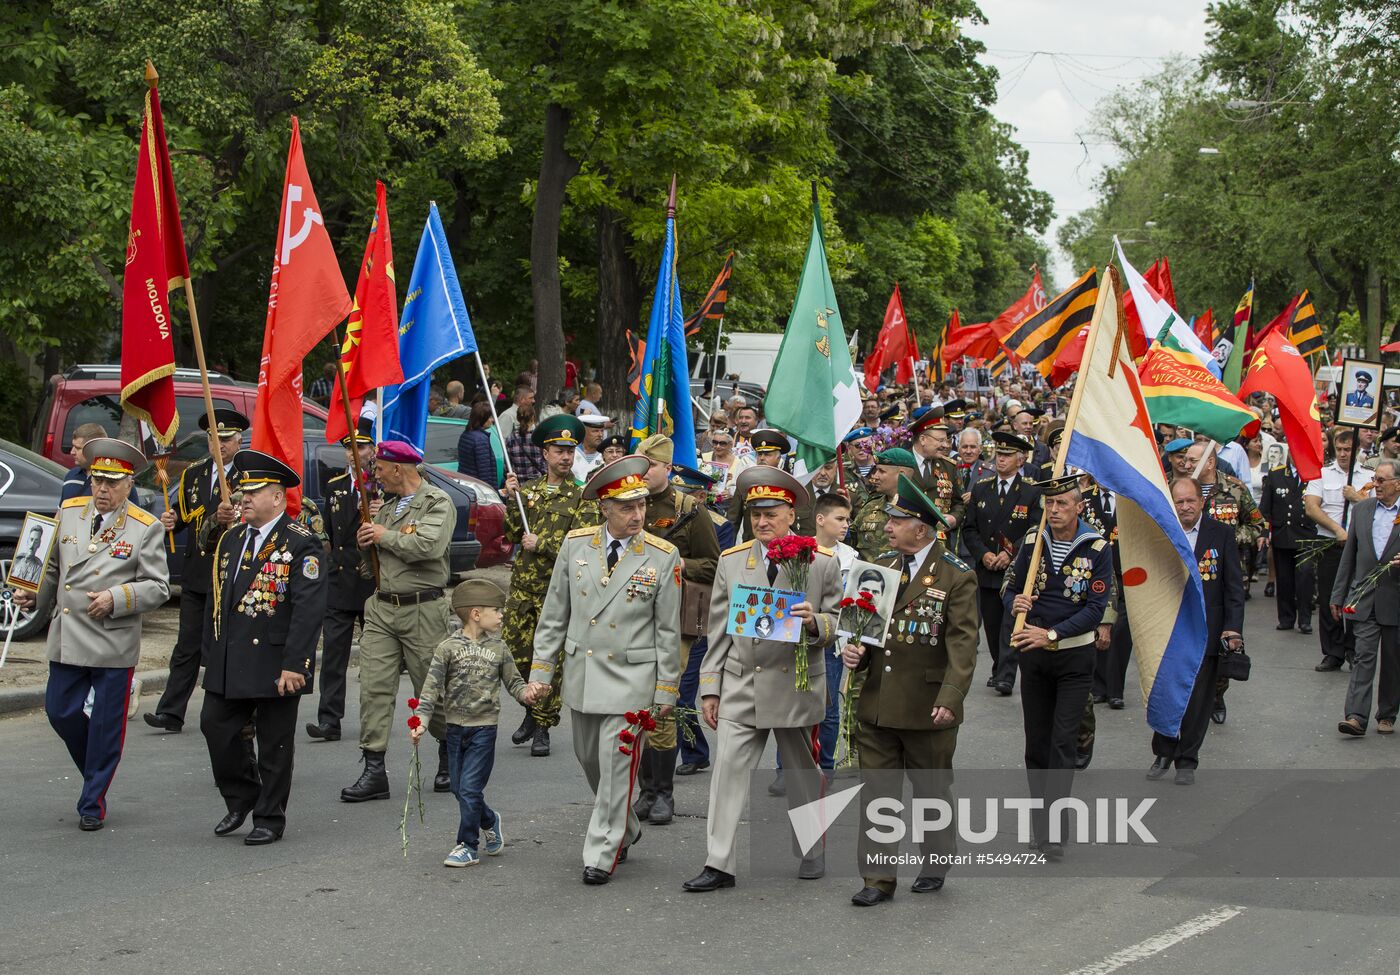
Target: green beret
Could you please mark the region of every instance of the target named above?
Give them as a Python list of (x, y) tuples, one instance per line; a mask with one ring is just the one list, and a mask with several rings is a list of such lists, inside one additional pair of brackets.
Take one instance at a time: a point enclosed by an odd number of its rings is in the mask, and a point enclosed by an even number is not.
[(918, 463), (912, 452), (905, 448), (899, 447), (891, 447), (874, 455), (876, 463), (883, 466), (902, 467), (917, 469)]

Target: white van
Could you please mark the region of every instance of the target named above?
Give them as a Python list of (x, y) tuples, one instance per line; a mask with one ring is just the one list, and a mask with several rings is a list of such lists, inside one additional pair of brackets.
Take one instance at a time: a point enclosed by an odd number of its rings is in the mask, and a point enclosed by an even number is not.
[(713, 348), (692, 353), (692, 379), (707, 380), (716, 374), (721, 380), (736, 373), (742, 382), (766, 388), (771, 377), (773, 365), (784, 336), (780, 333), (725, 333), (726, 347), (719, 353), (717, 367)]

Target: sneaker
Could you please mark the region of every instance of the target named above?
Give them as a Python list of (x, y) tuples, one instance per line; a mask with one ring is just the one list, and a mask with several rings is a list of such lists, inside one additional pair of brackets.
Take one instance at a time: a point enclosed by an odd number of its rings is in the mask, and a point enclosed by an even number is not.
[(442, 864), (447, 867), (464, 867), (479, 864), (479, 857), (476, 851), (471, 849), (464, 844), (458, 843)]
[(501, 853), (505, 845), (501, 816), (497, 811), (494, 827), (482, 831), (483, 851), (489, 856), (496, 856)]

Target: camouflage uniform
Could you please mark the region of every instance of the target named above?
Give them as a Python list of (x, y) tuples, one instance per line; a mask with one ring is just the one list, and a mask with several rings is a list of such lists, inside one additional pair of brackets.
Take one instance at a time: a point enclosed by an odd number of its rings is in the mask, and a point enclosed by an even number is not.
[[(554, 564), (565, 536), (574, 529), (593, 526), (602, 522), (596, 502), (582, 500), (582, 485), (572, 481), (556, 487), (548, 485), (547, 478), (538, 478), (523, 485), (520, 490), (532, 531), (539, 538), (535, 551), (517, 550), (505, 612), (502, 637), (523, 678), (528, 678), (534, 654), (534, 631), (549, 585)], [(538, 726), (547, 729), (558, 725), (560, 716), (559, 676), (556, 671), (552, 694), (532, 705), (531, 712)], [(506, 538), (518, 546), (524, 534), (518, 504), (507, 502)]]
[(887, 549), (887, 542), (884, 532), (884, 527), (888, 517), (884, 511), (889, 499), (879, 494), (870, 494), (853, 517), (852, 525), (856, 540), (855, 546), (862, 561), (872, 561)]
[[(1255, 546), (1261, 533), (1265, 528), (1264, 519), (1247, 486), (1239, 479), (1218, 472), (1216, 484), (1204, 506), (1203, 517), (1214, 518), (1233, 529), (1243, 565), (1253, 564), (1244, 560), (1245, 554)], [(1229, 677), (1217, 677), (1216, 690), (1216, 708), (1223, 708), (1223, 697), (1229, 685)]]
[(498, 721), (500, 709), (499, 692), (502, 686), (522, 705), (526, 684), (510, 654), (499, 639), (473, 640), (459, 632), (441, 642), (436, 648), (423, 683), (417, 714), (426, 722), (433, 716), (435, 705), (447, 724), (467, 727), (495, 725)]

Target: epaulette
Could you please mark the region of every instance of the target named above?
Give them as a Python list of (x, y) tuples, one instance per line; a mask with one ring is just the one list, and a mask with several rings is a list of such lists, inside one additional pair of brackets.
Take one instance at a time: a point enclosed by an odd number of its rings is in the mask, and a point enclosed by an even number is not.
[(1271, 468), (1271, 472), (1285, 470), (1287, 465), (1283, 464), (1279, 464)]
[(313, 532), (307, 527), (298, 521), (290, 520), (285, 527), (294, 534), (298, 534), (308, 538), (315, 537)]
[(972, 571), (970, 566), (953, 553), (946, 550), (941, 554), (944, 561), (960, 571), (964, 572), (968, 572)]
[(350, 472), (348, 469), (327, 479), (327, 483), (328, 485), (340, 480), (344, 479), (350, 476)]
[(975, 483), (980, 484), (984, 484), (989, 483), (997, 479), (996, 474), (991, 476), (980, 479)]
[(672, 543), (648, 532), (643, 531), (642, 535), (644, 543), (649, 544), (653, 547), (663, 552), (670, 553), (677, 551), (677, 547)]
[(834, 550), (817, 544), (816, 548), (817, 552), (824, 555), (832, 557), (835, 555)]
[(1091, 547), (1095, 552), (1101, 551), (1108, 543), (1105, 539), (1099, 538), (1092, 543)]
[(1023, 541), (1033, 545), (1039, 530), (1033, 529), (1028, 532)]
[(68, 508), (85, 506), (89, 500), (89, 496), (78, 496), (62, 502), (61, 508)]
[(732, 546), (721, 553), (721, 557), (741, 552), (746, 552), (751, 548), (752, 542), (748, 541)]
[(591, 526), (573, 529), (566, 534), (566, 538), (575, 538), (591, 536), (597, 530), (597, 526)]
[(127, 513), (129, 517), (144, 525), (148, 526), (155, 523), (158, 519), (149, 512), (130, 503), (128, 503)]
[(727, 524), (726, 519), (713, 510), (707, 508), (706, 510), (711, 518), (714, 525), (718, 526)]

